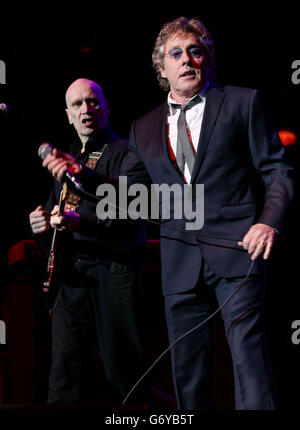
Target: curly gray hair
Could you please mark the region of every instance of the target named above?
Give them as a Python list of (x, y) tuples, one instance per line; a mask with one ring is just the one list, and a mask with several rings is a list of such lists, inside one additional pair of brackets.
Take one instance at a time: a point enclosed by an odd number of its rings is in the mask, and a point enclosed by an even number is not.
[(201, 21), (197, 18), (189, 19), (185, 17), (179, 17), (173, 21), (165, 24), (162, 28), (155, 42), (155, 43), (152, 55), (152, 63), (155, 71), (161, 88), (167, 91), (170, 87), (167, 79), (161, 76), (161, 68), (164, 69), (164, 47), (168, 39), (175, 34), (184, 35), (190, 33), (195, 35), (206, 51), (208, 64), (208, 77), (213, 80), (215, 73), (215, 51), (213, 38)]

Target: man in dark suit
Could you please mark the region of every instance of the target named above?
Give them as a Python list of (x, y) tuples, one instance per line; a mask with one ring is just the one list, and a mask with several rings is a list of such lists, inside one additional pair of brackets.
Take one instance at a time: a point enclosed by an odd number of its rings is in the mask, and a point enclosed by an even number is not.
[[(221, 310), (233, 362), (236, 409), (275, 409), (275, 398), (263, 324), (262, 302), (264, 278), (264, 263), (269, 257), (277, 235), (284, 235), (286, 218), (293, 198), (292, 168), (285, 159), (284, 150), (276, 131), (270, 122), (262, 99), (257, 90), (230, 86), (222, 87), (214, 83), (214, 47), (212, 38), (202, 23), (196, 19), (189, 20), (181, 17), (163, 27), (156, 40), (152, 58), (161, 86), (170, 91), (167, 102), (132, 123), (128, 155), (124, 160), (121, 173), (127, 176), (128, 184), (151, 182), (155, 184), (180, 185), (192, 184), (194, 201), (196, 184), (204, 184), (204, 225), (200, 231), (186, 231), (186, 218), (175, 219), (173, 211), (169, 220), (162, 220), (161, 237), (162, 283), (170, 343), (206, 319), (210, 311), (211, 295), (215, 295), (219, 304), (228, 299), (245, 277), (253, 260), (254, 265), (248, 280)], [(171, 352), (173, 376), (178, 406), (182, 409), (208, 409), (213, 407), (210, 391), (211, 358), (209, 325), (205, 324), (176, 344)], [(75, 164), (66, 156), (46, 159), (43, 164), (60, 179), (65, 171), (66, 163), (73, 164), (74, 172), (80, 174), (83, 182), (87, 187), (94, 181), (99, 183), (106, 180)]]
[[(143, 244), (145, 239), (140, 223), (128, 221), (106, 224), (100, 223), (96, 215), (96, 204), (84, 198), (78, 200), (76, 195), (69, 190), (65, 199), (64, 214), (58, 214), (58, 203), (62, 185), (55, 181), (53, 190), (44, 208), (40, 204), (30, 215), (30, 223), (36, 238), (42, 238), (54, 228), (61, 231), (55, 254), (55, 271), (54, 282), (50, 286), (49, 295), (54, 302), (52, 321), (52, 362), (49, 381), (48, 403), (73, 403), (93, 401), (88, 390), (87, 377), (92, 348), (98, 347), (101, 354), (105, 374), (113, 389), (113, 397), (106, 396), (107, 400), (119, 402), (123, 399), (144, 370), (143, 364), (141, 290), (139, 266), (137, 258), (137, 244)], [(71, 84), (66, 93), (67, 113), (69, 122), (76, 130), (78, 138), (71, 146), (71, 152), (78, 162), (92, 166), (95, 172), (118, 178), (122, 161), (128, 150), (128, 141), (120, 138), (113, 132), (108, 121), (109, 109), (101, 87), (96, 83), (87, 79), (78, 79)], [(145, 384), (136, 396), (129, 399), (136, 403), (145, 403), (148, 399), (148, 392)], [(104, 389), (99, 386), (99, 392)]]

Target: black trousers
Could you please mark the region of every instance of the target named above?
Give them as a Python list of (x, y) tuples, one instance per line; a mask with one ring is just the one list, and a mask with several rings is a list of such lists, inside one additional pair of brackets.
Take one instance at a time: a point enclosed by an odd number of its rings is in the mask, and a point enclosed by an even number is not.
[[(145, 370), (144, 366), (142, 341), (141, 306), (141, 289), (139, 273), (133, 265), (102, 260), (98, 258), (74, 258), (61, 269), (60, 285), (54, 306), (52, 321), (52, 362), (49, 379), (48, 404), (85, 402), (85, 365), (87, 356), (96, 337), (101, 355), (105, 374), (107, 379), (118, 394), (121, 402), (126, 395)], [(128, 401), (142, 403), (149, 400), (148, 383), (144, 382)]]
[[(263, 320), (263, 278), (259, 276), (250, 276), (248, 280), (223, 308), (222, 312), (227, 340), (231, 353), (233, 365), (235, 392), (235, 408), (241, 410), (271, 410), (275, 408), (275, 396), (272, 372), (266, 344)], [(184, 410), (213, 409), (214, 405), (211, 393), (211, 339), (210, 326), (207, 322), (197, 330), (180, 340), (171, 351), (173, 377), (178, 407)], [(170, 343), (174, 342), (177, 338), (206, 319), (214, 309), (210, 307), (212, 297), (216, 298), (219, 306), (223, 303), (239, 285), (243, 278), (218, 278), (205, 263), (197, 287), (187, 292), (165, 296), (165, 302), (166, 316)]]

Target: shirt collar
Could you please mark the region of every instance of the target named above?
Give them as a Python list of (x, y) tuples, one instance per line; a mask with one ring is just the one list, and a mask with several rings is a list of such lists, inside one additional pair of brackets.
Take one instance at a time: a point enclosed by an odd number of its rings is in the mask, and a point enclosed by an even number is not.
[[(198, 95), (200, 96), (203, 101), (205, 100), (207, 91), (210, 84), (209, 80), (207, 80), (206, 85), (202, 88), (200, 92), (194, 95), (189, 101), (189, 102)], [(170, 112), (173, 113), (174, 113), (174, 108), (173, 110), (172, 104), (176, 104), (179, 105), (172, 99), (171, 94), (171, 92), (169, 92), (167, 100), (169, 107)]]
[(118, 138), (118, 136), (113, 132), (112, 128), (108, 125), (107, 127), (96, 135), (90, 138), (86, 144), (84, 153), (80, 154), (80, 151), (82, 147), (82, 145), (79, 139), (78, 139), (71, 145), (71, 149), (70, 151), (72, 155), (76, 156), (80, 156), (93, 151), (99, 151), (106, 143), (108, 144), (112, 142)]

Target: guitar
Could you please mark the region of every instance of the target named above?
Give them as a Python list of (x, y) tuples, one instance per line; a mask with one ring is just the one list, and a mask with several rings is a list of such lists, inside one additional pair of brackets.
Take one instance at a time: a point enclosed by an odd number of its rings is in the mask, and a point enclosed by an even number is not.
[[(47, 272), (48, 280), (44, 282), (43, 283), (43, 292), (48, 296), (52, 289), (53, 277), (53, 275), (55, 267), (55, 254), (57, 242), (57, 235), (58, 230), (54, 229), (48, 258), (47, 267)], [(58, 207), (58, 216), (62, 216), (63, 212), (67, 191), (67, 185), (68, 184), (64, 183), (60, 195)]]

